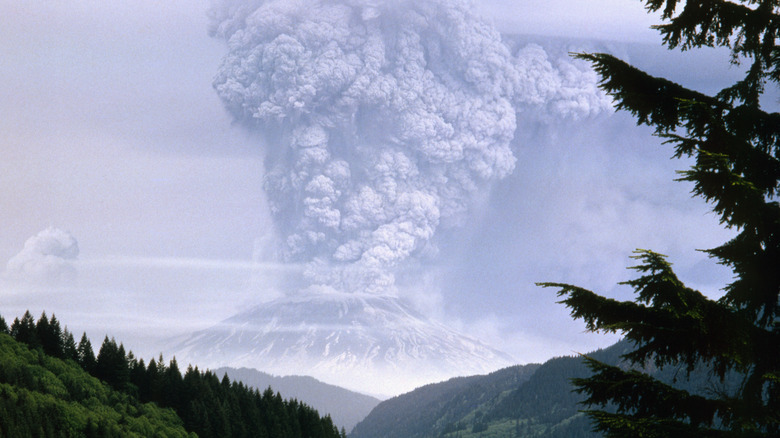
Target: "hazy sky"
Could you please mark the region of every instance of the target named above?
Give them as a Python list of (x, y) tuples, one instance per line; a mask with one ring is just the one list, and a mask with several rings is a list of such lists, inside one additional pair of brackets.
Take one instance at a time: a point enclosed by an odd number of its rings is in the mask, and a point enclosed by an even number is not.
[[(78, 257), (42, 261), (42, 271), (14, 276), (11, 262), (0, 284), (0, 314), (11, 320), (25, 310), (54, 312), (77, 333), (87, 329), (94, 341), (108, 332), (142, 355), (156, 354), (154, 343), (166, 337), (208, 327), (247, 306), (279, 294), (275, 278), (298, 267), (250, 263), (255, 252), (261, 252), (272, 222), (263, 189), (264, 159), (255, 138), (234, 125), (211, 85), (227, 48), (208, 35), (207, 2), (138, 0), (129, 2), (42, 0), (24, 1), (0, 0), (0, 157), (0, 264), (35, 257), (35, 248), (23, 250), (26, 240), (51, 227), (69, 232), (78, 242)], [(410, 295), (416, 305), (435, 317), (507, 351), (523, 363), (606, 345), (615, 339), (583, 333), (582, 322), (573, 322), (551, 291), (533, 286), (536, 281), (568, 281), (621, 297), (629, 296), (614, 284), (631, 277), (629, 256), (634, 248), (649, 248), (669, 255), (683, 279), (713, 295), (730, 276), (694, 249), (713, 247), (729, 237), (702, 202), (689, 200), (689, 186), (671, 181), (684, 163), (669, 160), (670, 150), (624, 115), (605, 112), (593, 117), (530, 123), (521, 114), (511, 148), (517, 160), (514, 171), (481, 196), (463, 226), (443, 230), (434, 239), (438, 252), (422, 263), (421, 271), (400, 276), (426, 292)], [(538, 42), (553, 37), (602, 41), (576, 44), (612, 51), (649, 70), (705, 91), (716, 90), (736, 76), (720, 54), (675, 55), (656, 50), (660, 39), (647, 27), (654, 22), (638, 1), (612, 0), (570, 1), (481, 1), (478, 8), (504, 33), (530, 34)], [(30, 243), (55, 241), (71, 256), (75, 248), (61, 235), (48, 233)], [(76, 278), (51, 276), (47, 269), (57, 269), (63, 262)]]

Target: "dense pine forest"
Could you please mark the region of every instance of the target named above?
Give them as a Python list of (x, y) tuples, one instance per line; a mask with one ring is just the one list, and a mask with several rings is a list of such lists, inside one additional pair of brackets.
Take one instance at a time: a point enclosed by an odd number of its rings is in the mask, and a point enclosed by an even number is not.
[(44, 312), (36, 322), (29, 311), (9, 325), (0, 315), (0, 438), (25, 436), (56, 437), (270, 437), (344, 438), (346, 433), (337, 429), (329, 416), (320, 417), (317, 411), (296, 400), (285, 400), (270, 388), (262, 392), (213, 373), (188, 366), (183, 376), (174, 357), (166, 366), (162, 356), (147, 363), (142, 359), (138, 359), (113, 339), (105, 338), (96, 355), (85, 333), (77, 344), (72, 334), (53, 315), (50, 320)]

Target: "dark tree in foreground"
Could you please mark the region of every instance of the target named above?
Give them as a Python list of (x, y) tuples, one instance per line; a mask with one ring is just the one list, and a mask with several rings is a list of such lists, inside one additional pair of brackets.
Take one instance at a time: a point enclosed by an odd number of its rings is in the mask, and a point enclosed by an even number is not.
[(692, 49), (704, 46), (729, 47), (733, 62), (747, 67), (744, 78), (710, 97), (661, 78), (653, 77), (607, 54), (585, 54), (577, 56), (591, 62), (602, 79), (602, 88), (614, 96), (618, 108), (632, 113), (639, 123), (654, 127), (655, 133), (674, 146), (674, 157), (693, 157), (694, 163), (679, 179), (693, 183), (693, 194), (708, 201), (724, 226), (737, 230), (737, 237), (705, 253), (732, 269), (735, 280), (724, 287), (725, 295), (716, 301), (682, 284), (663, 255), (647, 251), (636, 252), (638, 278), (627, 283), (637, 292), (635, 301), (619, 302), (569, 284), (543, 283), (556, 288), (575, 318), (582, 318), (590, 331), (619, 332), (634, 343), (635, 349), (623, 357), (632, 365), (683, 365), (689, 370), (703, 364), (721, 378), (733, 371), (745, 377), (734, 394), (694, 395), (659, 382), (648, 375), (588, 360), (594, 376), (573, 381), (585, 396), (596, 429), (611, 437), (727, 437), (780, 436), (780, 322), (778, 311), (780, 284), (780, 208), (776, 200), (780, 170), (780, 115), (763, 111), (760, 100), (767, 86), (776, 87), (780, 81), (780, 51), (777, 46), (780, 29), (780, 1), (737, 0), (643, 0), (649, 11), (662, 11), (664, 24), (656, 26), (668, 48)]

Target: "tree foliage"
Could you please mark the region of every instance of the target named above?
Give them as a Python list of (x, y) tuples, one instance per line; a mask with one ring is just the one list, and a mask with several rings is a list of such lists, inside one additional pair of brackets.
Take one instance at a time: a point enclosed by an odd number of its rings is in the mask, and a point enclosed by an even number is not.
[(190, 366), (183, 376), (175, 357), (166, 365), (162, 356), (146, 365), (112, 338), (105, 337), (96, 358), (89, 340), (84, 333), (77, 347), (70, 332), (62, 329), (54, 316), (50, 319), (43, 313), (37, 323), (28, 310), (20, 321), (17, 317), (9, 331), (11, 337), (0, 332), (0, 437), (11, 436), (184, 436), (193, 433), (200, 437), (339, 438), (344, 436), (327, 415), (323, 417), (314, 409), (296, 400), (286, 400), (269, 388), (262, 392), (231, 380), (225, 375), (221, 380), (211, 371), (202, 372)]
[(172, 410), (160, 408), (153, 404), (143, 404), (129, 396), (114, 391), (94, 377), (90, 376), (73, 361), (64, 361), (44, 353), (42, 348), (31, 349), (0, 332), (0, 437), (48, 436), (79, 437), (184, 437), (194, 436), (185, 431), (181, 421)]
[(693, 194), (708, 201), (724, 226), (736, 230), (736, 237), (705, 253), (733, 270), (734, 280), (724, 287), (725, 295), (716, 301), (684, 285), (676, 276), (665, 256), (644, 249), (636, 252), (638, 278), (626, 282), (637, 294), (633, 302), (614, 301), (570, 284), (542, 283), (556, 288), (575, 318), (582, 318), (590, 331), (620, 332), (636, 346), (624, 356), (633, 365), (685, 364), (687, 371), (706, 363), (721, 380), (729, 371), (744, 374), (743, 384), (733, 393), (705, 397), (674, 388), (643, 373), (588, 360), (594, 376), (574, 380), (589, 406), (602, 408), (588, 411), (597, 429), (609, 436), (634, 437), (677, 436), (776, 436), (780, 433), (780, 321), (778, 313), (780, 290), (780, 208), (775, 198), (780, 187), (780, 115), (762, 110), (761, 99), (767, 86), (777, 87), (780, 80), (780, 51), (777, 46), (780, 29), (780, 3), (776, 0), (644, 0), (647, 10), (661, 12), (665, 23), (657, 26), (667, 47), (685, 50), (708, 46), (729, 48), (733, 63), (745, 66), (745, 77), (711, 97), (662, 78), (653, 77), (608, 54), (581, 54), (577, 57), (590, 61), (602, 79), (601, 87), (614, 97), (617, 108), (633, 113), (638, 123), (653, 126), (656, 134), (673, 146), (675, 158), (690, 157), (694, 164), (678, 178), (693, 183)]

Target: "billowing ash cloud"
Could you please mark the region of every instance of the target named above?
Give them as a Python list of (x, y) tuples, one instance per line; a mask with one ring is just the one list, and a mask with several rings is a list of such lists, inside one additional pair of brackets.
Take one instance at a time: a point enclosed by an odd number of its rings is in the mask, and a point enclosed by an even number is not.
[(76, 271), (72, 264), (79, 254), (78, 244), (75, 238), (68, 232), (55, 228), (50, 227), (40, 232), (26, 241), (22, 250), (8, 261), (4, 276), (11, 280), (38, 284), (57, 285), (73, 281), (76, 276)]
[(528, 44), (516, 50), (514, 62), (520, 77), (519, 91), (515, 100), (518, 104), (518, 111), (531, 110), (542, 121), (559, 118), (565, 118), (577, 120), (595, 115), (612, 109), (612, 101), (598, 88), (599, 78), (589, 64), (572, 59), (567, 53), (552, 55), (542, 47), (536, 44)]
[(550, 61), (540, 46), (526, 46), (513, 55), (495, 30), (473, 15), (468, 3), (456, 0), (282, 0), (238, 2), (227, 0), (212, 8), (212, 35), (225, 40), (230, 48), (213, 85), (233, 118), (264, 135), (267, 171), (265, 184), (281, 241), (279, 256), (283, 261), (308, 262), (310, 282), (343, 291), (388, 293), (394, 285), (393, 269), (429, 250), (438, 227), (461, 224), (475, 194), (512, 172), (517, 162), (510, 148), (520, 108), (555, 117), (583, 117), (604, 109), (605, 97), (596, 91), (595, 78), (573, 63)]

